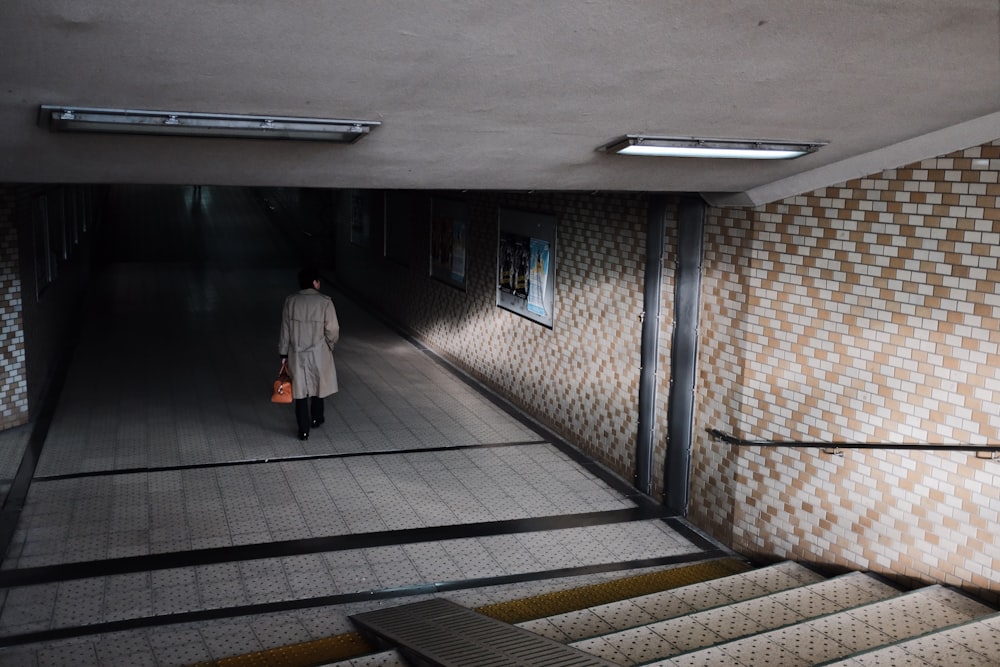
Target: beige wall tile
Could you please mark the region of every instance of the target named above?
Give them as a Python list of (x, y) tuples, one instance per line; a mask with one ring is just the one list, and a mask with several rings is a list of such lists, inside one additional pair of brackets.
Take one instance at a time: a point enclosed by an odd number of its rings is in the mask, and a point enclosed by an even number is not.
[(915, 580), (957, 583), (998, 595), (1000, 582), (1000, 527), (997, 523), (998, 464), (965, 454), (854, 450), (833, 459), (809, 449), (793, 460), (786, 449), (730, 448), (707, 437), (705, 429), (720, 428), (745, 438), (1000, 445), (1000, 355), (1000, 275), (997, 271), (1000, 238), (995, 191), (996, 173), (972, 169), (972, 156), (1000, 154), (1000, 146), (993, 144), (746, 211), (714, 210), (707, 238), (701, 377), (706, 380), (699, 401), (692, 518), (742, 551), (900, 573)]

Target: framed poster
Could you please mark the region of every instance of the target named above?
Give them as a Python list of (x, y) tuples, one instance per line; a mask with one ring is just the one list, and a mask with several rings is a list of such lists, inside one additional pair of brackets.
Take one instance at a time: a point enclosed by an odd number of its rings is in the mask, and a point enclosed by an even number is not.
[(467, 248), (469, 221), (468, 207), (466, 203), (434, 198), (431, 203), (431, 244), (430, 273), (432, 277), (462, 290), (466, 290)]
[(497, 306), (552, 328), (555, 279), (555, 262), (556, 220), (554, 216), (506, 209), (500, 209), (498, 216), (498, 254), (496, 300)]

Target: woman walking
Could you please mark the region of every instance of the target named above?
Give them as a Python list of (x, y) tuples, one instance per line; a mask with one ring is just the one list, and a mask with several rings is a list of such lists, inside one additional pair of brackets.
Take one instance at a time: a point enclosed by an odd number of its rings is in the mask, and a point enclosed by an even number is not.
[(300, 291), (287, 297), (284, 303), (279, 341), (279, 352), (292, 377), (292, 391), (300, 441), (308, 439), (310, 428), (319, 427), (324, 421), (324, 398), (338, 391), (338, 383), (333, 354), (334, 347), (339, 338), (339, 324), (332, 298), (320, 292), (320, 276), (316, 269), (307, 268), (298, 273)]

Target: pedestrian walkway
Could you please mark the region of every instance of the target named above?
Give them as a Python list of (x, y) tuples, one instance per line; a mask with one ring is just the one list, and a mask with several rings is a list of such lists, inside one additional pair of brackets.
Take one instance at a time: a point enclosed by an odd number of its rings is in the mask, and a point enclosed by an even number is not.
[(264, 208), (249, 190), (204, 187), (196, 200), (190, 188), (127, 188), (115, 192), (117, 218), (104, 231), (112, 261), (94, 282), (89, 309), (15, 532), (0, 567), (0, 665), (185, 665), (319, 638), (349, 630), (348, 615), (400, 600), (438, 594), (472, 607), (722, 554), (679, 521), (664, 521), (660, 509), (434, 355), (386, 326), (328, 283), (323, 286), (337, 305), (343, 335), (335, 353), (341, 390), (327, 401), (326, 423), (300, 442), (291, 407), (269, 403), (270, 384), (278, 369), (277, 338), (281, 300), (295, 289), (296, 256)]

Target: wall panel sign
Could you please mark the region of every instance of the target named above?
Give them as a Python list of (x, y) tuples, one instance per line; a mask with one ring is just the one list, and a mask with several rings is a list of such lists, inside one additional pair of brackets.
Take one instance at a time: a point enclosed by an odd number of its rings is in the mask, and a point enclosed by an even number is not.
[(498, 306), (551, 328), (553, 327), (553, 311), (555, 280), (556, 222), (555, 216), (504, 209), (500, 209), (498, 216), (498, 257), (496, 301)]
[(466, 290), (467, 255), (466, 251), (468, 239), (469, 219), (468, 207), (466, 203), (434, 198), (431, 203), (431, 244), (430, 273), (432, 277), (462, 290)]

